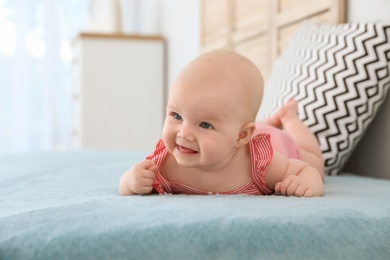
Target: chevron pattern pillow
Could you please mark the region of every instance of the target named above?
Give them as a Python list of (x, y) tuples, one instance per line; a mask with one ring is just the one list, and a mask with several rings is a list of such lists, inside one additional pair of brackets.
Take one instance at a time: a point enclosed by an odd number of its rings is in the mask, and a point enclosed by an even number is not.
[(386, 97), (390, 84), (389, 68), (390, 54), (390, 22), (366, 22), (334, 25), (330, 24), (321, 24), (309, 21), (305, 21), (296, 32), (285, 50), (275, 64), (269, 79), (266, 84), (263, 102), (258, 118), (266, 118), (289, 99), (294, 98), (298, 101), (299, 115), (304, 122), (315, 134), (320, 144), (325, 161), (325, 174), (336, 175), (341, 171), (356, 146), (363, 136)]

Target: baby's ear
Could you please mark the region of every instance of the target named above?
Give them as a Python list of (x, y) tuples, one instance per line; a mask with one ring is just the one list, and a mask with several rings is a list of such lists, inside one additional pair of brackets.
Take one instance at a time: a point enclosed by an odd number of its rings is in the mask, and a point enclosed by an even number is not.
[(241, 129), (238, 137), (236, 145), (237, 147), (242, 146), (247, 144), (251, 138), (256, 128), (256, 127), (255, 123), (251, 122), (250, 123), (246, 123)]

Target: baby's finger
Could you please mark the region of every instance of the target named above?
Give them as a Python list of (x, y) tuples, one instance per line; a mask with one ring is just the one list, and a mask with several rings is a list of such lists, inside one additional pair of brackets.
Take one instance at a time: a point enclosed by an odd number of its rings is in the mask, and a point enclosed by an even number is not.
[(154, 182), (154, 179), (148, 178), (144, 178), (142, 181), (142, 187), (148, 188), (146, 187), (152, 187)]
[(286, 190), (288, 196), (294, 196), (296, 193), (296, 191), (299, 185), (299, 183), (295, 182), (291, 182), (287, 188), (287, 192)]
[(276, 183), (275, 188), (274, 188), (276, 193), (280, 193), (281, 191), (281, 182), (277, 182), (279, 183)]
[(307, 189), (305, 193), (304, 192), (304, 197), (313, 197), (314, 195), (313, 191), (311, 189)]
[(142, 178), (146, 179), (150, 179), (154, 180), (155, 178), (155, 172), (150, 170), (145, 170), (142, 174)]
[(140, 187), (137, 193), (140, 194), (147, 194), (151, 192), (153, 188), (154, 187), (150, 185), (148, 186), (144, 186)]
[(156, 165), (153, 161), (149, 160), (145, 160), (139, 163), (139, 164), (142, 168), (147, 169), (148, 169), (153, 166)]
[(153, 172), (157, 170), (158, 168), (159, 167), (155, 164), (151, 166), (147, 169), (150, 171), (154, 171)]
[(284, 195), (287, 195), (287, 190), (292, 181), (290, 178), (288, 178), (284, 180), (283, 181), (281, 184), (280, 192)]
[(309, 188), (305, 185), (299, 185), (296, 190), (295, 195), (296, 196), (300, 197), (304, 196), (306, 192), (308, 189)]

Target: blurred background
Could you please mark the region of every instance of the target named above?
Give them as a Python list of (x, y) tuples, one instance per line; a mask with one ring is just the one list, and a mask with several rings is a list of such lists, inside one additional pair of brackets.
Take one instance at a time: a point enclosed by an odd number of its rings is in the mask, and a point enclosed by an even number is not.
[[(184, 65), (197, 56), (200, 51), (200, 12), (201, 4), (199, 0), (97, 0), (93, 1), (83, 0), (0, 0), (0, 153), (63, 150), (83, 148), (81, 144), (74, 141), (74, 121), (77, 116), (74, 112), (74, 89), (77, 82), (75, 63), (78, 54), (74, 43), (81, 33), (98, 34), (156, 36), (161, 37), (164, 42), (163, 59), (163, 69), (162, 102), (165, 102), (167, 90), (175, 77)], [(390, 0), (347, 0), (347, 22), (367, 20), (389, 20)], [(140, 111), (133, 112), (131, 107), (122, 107), (130, 113), (139, 113)], [(137, 127), (137, 122), (131, 122), (133, 127)], [(160, 115), (162, 111), (153, 111)], [(111, 104), (106, 104), (108, 110)]]
[[(162, 35), (166, 41), (165, 65), (169, 68), (165, 70), (167, 86), (181, 67), (198, 54), (199, 36), (199, 0), (170, 0), (166, 1), (154, 0), (120, 0), (116, 1), (106, 0), (97, 1), (77, 0), (0, 0), (0, 152), (13, 152), (72, 149), (76, 146), (72, 140), (72, 130), (74, 126), (72, 99), (74, 85), (78, 84), (75, 75), (74, 61), (75, 57), (73, 42), (81, 32), (114, 33), (153, 35)], [(120, 10), (114, 10), (118, 5)], [(117, 14), (121, 17), (112, 17)], [(121, 24), (117, 26), (118, 19)]]

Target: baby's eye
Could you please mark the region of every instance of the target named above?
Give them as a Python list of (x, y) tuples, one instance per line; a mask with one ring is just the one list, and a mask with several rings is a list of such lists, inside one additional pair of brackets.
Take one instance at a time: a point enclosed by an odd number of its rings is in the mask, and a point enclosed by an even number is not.
[(172, 114), (174, 118), (174, 119), (179, 120), (183, 119), (182, 118), (178, 113), (173, 112), (173, 114)]
[(201, 127), (205, 129), (210, 129), (214, 127), (209, 123), (205, 122), (204, 122), (203, 121), (200, 125)]

